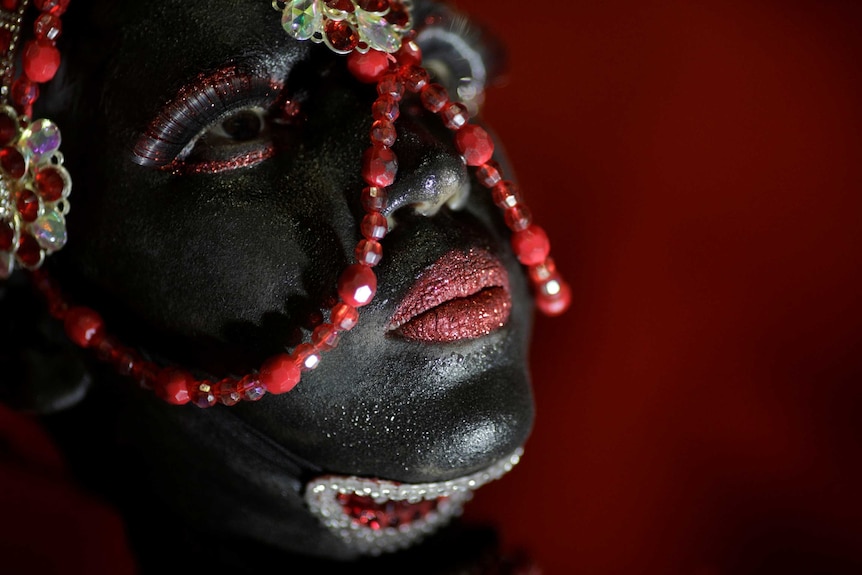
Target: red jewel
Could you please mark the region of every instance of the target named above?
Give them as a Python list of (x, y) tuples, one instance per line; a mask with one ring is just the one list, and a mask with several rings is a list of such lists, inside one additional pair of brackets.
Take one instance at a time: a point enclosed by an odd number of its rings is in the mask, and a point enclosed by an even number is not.
[(410, 17), (406, 8), (402, 2), (395, 0), (390, 1), (390, 11), (385, 16), (386, 21), (393, 25), (398, 26), (403, 28), (407, 26), (410, 21)]
[(217, 398), (214, 392), (215, 383), (210, 381), (205, 381), (201, 382), (195, 382), (190, 393), (190, 399), (195, 405), (201, 408), (211, 407), (217, 403)]
[(353, 307), (361, 307), (367, 305), (373, 298), (376, 292), (377, 284), (376, 276), (370, 267), (359, 264), (354, 264), (347, 267), (341, 275), (338, 281), (338, 291), (339, 295), (344, 302)]
[(331, 323), (340, 331), (349, 331), (355, 327), (358, 323), (359, 314), (357, 309), (342, 302), (340, 302), (333, 307), (331, 315)]
[(15, 147), (5, 147), (0, 152), (0, 166), (8, 175), (14, 179), (20, 179), (26, 173), (26, 163), (22, 154)]
[(424, 107), (431, 112), (436, 113), (443, 109), (449, 103), (448, 93), (442, 85), (435, 83), (430, 83), (423, 87), (420, 93), (421, 100)]
[(47, 12), (59, 16), (65, 12), (69, 4), (70, 0), (35, 0), (34, 4), (40, 12)]
[(354, 12), (354, 8), (353, 4), (351, 0), (325, 0), (326, 5), (330, 8), (350, 13)]
[(365, 54), (355, 51), (350, 53), (347, 58), (347, 65), (350, 72), (360, 81), (364, 83), (375, 83), (389, 70), (392, 63), (391, 58), (387, 53), (376, 50), (370, 50)]
[(397, 159), (394, 153), (388, 148), (378, 144), (374, 144), (365, 151), (363, 158), (363, 170), (362, 174), (365, 181), (369, 186), (388, 187), (395, 181), (398, 166)]
[(552, 277), (556, 275), (556, 266), (554, 260), (549, 257), (544, 262), (529, 266), (528, 271), (529, 276), (532, 282), (539, 284), (545, 282)]
[(502, 181), (502, 177), (498, 163), (492, 160), (476, 168), (476, 176), (479, 182), (486, 188), (492, 188)]
[(12, 248), (14, 237), (14, 230), (10, 222), (6, 221), (0, 221), (0, 250), (8, 252)]
[(514, 207), (520, 203), (521, 197), (518, 188), (513, 182), (507, 181), (502, 181), (492, 188), (492, 198), (495, 204), (501, 209), (508, 209)]
[(526, 266), (539, 264), (545, 261), (548, 256), (550, 250), (550, 246), (548, 238), (544, 230), (536, 225), (531, 225), (527, 229), (513, 233), (511, 240), (513, 249), (520, 262)]
[(39, 97), (39, 86), (33, 82), (25, 75), (21, 74), (13, 83), (11, 89), (12, 100), (19, 112), (23, 112), (29, 116), (32, 114), (27, 113), (32, 106), (33, 102)]
[(49, 166), (49, 167), (39, 170), (35, 177), (36, 188), (40, 196), (46, 201), (54, 201), (59, 200), (66, 185), (65, 181), (58, 169)]
[(32, 222), (36, 220), (39, 214), (39, 209), (40, 207), (38, 198), (31, 190), (23, 189), (16, 194), (16, 207), (23, 220), (27, 222)]
[(25, 45), (22, 56), (23, 62), (23, 69), (28, 78), (34, 82), (41, 83), (47, 82), (55, 76), (60, 64), (60, 54), (56, 47), (49, 40), (29, 40)]
[(38, 17), (34, 23), (34, 33), (37, 39), (43, 40), (56, 41), (62, 31), (62, 26), (60, 18), (56, 15), (49, 13), (43, 13)]
[(291, 354), (294, 362), (298, 369), (304, 372), (311, 371), (317, 368), (321, 359), (320, 351), (313, 345), (309, 343), (303, 343), (296, 347)]
[(20, 0), (0, 0), (0, 8), (9, 11), (15, 11), (18, 9)]
[(0, 113), (0, 146), (7, 146), (17, 137), (17, 125), (14, 119), (9, 115)]
[(548, 316), (556, 316), (561, 314), (567, 310), (571, 302), (571, 290), (567, 283), (560, 281), (559, 290), (556, 294), (551, 295), (541, 292), (537, 297), (537, 306), (542, 313)]
[(361, 193), (361, 203), (366, 212), (378, 212), (384, 210), (388, 205), (388, 194), (384, 188), (373, 186), (365, 187)]
[(342, 52), (348, 52), (356, 48), (359, 42), (359, 36), (346, 20), (336, 21), (327, 18), (324, 28), (324, 32), (328, 41), (333, 48)]
[(507, 225), (512, 231), (518, 232), (526, 230), (532, 223), (532, 217), (531, 213), (527, 207), (523, 205), (516, 205), (504, 211), (504, 218)]
[(382, 259), (382, 247), (380, 243), (374, 240), (363, 239), (358, 243), (355, 250), (355, 257), (359, 263), (371, 267), (376, 266)]
[(104, 322), (98, 313), (91, 309), (84, 307), (73, 307), (67, 311), (64, 323), (65, 330), (68, 337), (78, 346), (85, 348), (97, 345), (104, 336)]
[(451, 130), (455, 131), (459, 130), (466, 125), (469, 119), (469, 113), (466, 107), (460, 103), (451, 103), (440, 111), (440, 116), (443, 121), (445, 126)]
[(379, 96), (387, 95), (391, 96), (394, 100), (399, 101), (403, 96), (405, 88), (403, 80), (396, 74), (390, 73), (382, 76), (379, 81), (377, 87), (377, 91)]
[(26, 233), (21, 233), (19, 239), (16, 254), (17, 258), (26, 266), (32, 267), (38, 265), (41, 260), (41, 249), (38, 243), (34, 237)]
[(391, 147), (395, 142), (397, 138), (397, 133), (394, 125), (392, 122), (385, 120), (376, 120), (372, 125), (370, 138), (373, 143), (387, 147)]
[(242, 396), (238, 388), (239, 382), (235, 379), (229, 377), (218, 382), (215, 387), (215, 393), (219, 402), (224, 405), (231, 406), (235, 405), (241, 401)]
[(194, 377), (187, 372), (176, 368), (169, 367), (161, 370), (157, 375), (156, 388), (156, 392), (159, 397), (169, 403), (176, 405), (184, 405), (191, 400), (189, 389), (194, 387), (195, 383)]
[(377, 99), (372, 106), (372, 115), (374, 120), (386, 120), (393, 122), (399, 117), (400, 112), (398, 100), (389, 94), (382, 94)]
[(486, 163), (492, 158), (494, 151), (494, 146), (493, 141), (490, 136), (484, 129), (477, 125), (470, 124), (465, 126), (456, 132), (455, 137), (456, 147), (463, 156), (468, 166), (480, 166)]
[(417, 43), (413, 40), (408, 40), (403, 42), (401, 47), (395, 54), (396, 59), (401, 66), (417, 66), (421, 64), (422, 60), (422, 54), (421, 49)]
[(268, 392), (275, 394), (282, 394), (290, 391), (298, 384), (301, 378), (301, 373), (299, 368), (295, 363), (293, 357), (287, 354), (280, 354), (271, 358), (264, 363), (260, 370), (259, 379)]
[(373, 240), (379, 240), (385, 237), (388, 231), (388, 223), (386, 217), (378, 212), (374, 212), (364, 215), (360, 228), (363, 235), (366, 239)]
[(326, 323), (319, 326), (313, 331), (311, 340), (316, 350), (325, 351), (332, 349), (338, 345), (339, 335), (338, 331), (334, 325)]
[(400, 73), (404, 81), (406, 89), (413, 93), (417, 93), (420, 91), (429, 83), (430, 79), (429, 73), (422, 66), (406, 66), (401, 69)]
[(363, 10), (371, 12), (375, 12), (380, 13), (384, 12), (388, 9), (390, 5), (388, 0), (357, 0), (357, 5)]

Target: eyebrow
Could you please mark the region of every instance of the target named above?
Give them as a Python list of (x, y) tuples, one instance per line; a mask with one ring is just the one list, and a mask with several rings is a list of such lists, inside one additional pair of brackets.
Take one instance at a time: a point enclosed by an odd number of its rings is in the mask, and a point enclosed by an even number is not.
[(202, 73), (180, 88), (175, 95), (161, 107), (156, 115), (136, 141), (132, 149), (132, 161), (142, 166), (160, 168), (170, 165), (185, 148), (194, 141), (194, 137), (216, 120), (227, 110), (240, 106), (260, 105), (268, 107), (274, 104), (284, 87), (281, 83), (260, 76), (232, 64), (212, 72)]

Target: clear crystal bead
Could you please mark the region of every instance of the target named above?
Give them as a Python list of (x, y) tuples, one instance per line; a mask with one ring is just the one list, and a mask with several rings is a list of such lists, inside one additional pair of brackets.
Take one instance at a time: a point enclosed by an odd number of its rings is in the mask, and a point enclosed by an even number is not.
[(356, 14), (358, 29), (361, 40), (368, 44), (370, 48), (389, 53), (396, 52), (401, 46), (401, 40), (400, 35), (396, 33), (392, 25), (381, 16), (357, 9)]
[(50, 210), (31, 224), (30, 231), (42, 248), (49, 252), (57, 251), (63, 247), (67, 241), (67, 235), (65, 218), (62, 214), (54, 210)]
[(23, 141), (26, 142), (25, 152), (34, 157), (38, 160), (51, 155), (59, 149), (61, 142), (61, 136), (59, 128), (52, 122), (46, 119), (40, 119), (32, 123), (27, 129), (22, 136)]
[(322, 15), (318, 4), (318, 0), (292, 0), (286, 4), (282, 18), (282, 25), (289, 35), (298, 40), (307, 40), (312, 38), (314, 34), (322, 30)]

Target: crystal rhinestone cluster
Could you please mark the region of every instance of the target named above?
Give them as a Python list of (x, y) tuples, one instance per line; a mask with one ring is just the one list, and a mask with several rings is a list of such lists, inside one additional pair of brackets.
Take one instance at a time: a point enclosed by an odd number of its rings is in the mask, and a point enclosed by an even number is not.
[(290, 0), (273, 2), (273, 6), (282, 13), (282, 25), (289, 35), (297, 40), (310, 40), (317, 43), (323, 43), (336, 53), (345, 54), (356, 50), (363, 52), (374, 50), (390, 53), (396, 52), (401, 46), (402, 38), (412, 27), (412, 0)]
[(487, 469), (464, 477), (448, 481), (417, 484), (401, 484), (384, 480), (355, 477), (325, 476), (312, 481), (306, 486), (305, 499), (311, 510), (330, 529), (349, 546), (364, 554), (375, 555), (399, 550), (417, 542), (446, 524), (461, 513), (465, 504), (472, 498), (472, 492), (486, 484), (501, 477), (519, 463), (523, 450), (519, 449), (510, 456), (494, 464)]

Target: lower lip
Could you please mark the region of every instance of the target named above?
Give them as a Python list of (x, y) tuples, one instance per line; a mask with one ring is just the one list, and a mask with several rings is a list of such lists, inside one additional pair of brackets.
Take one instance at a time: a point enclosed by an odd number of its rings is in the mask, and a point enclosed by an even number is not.
[(413, 318), (398, 328), (397, 333), (405, 339), (439, 343), (483, 337), (504, 326), (508, 321), (512, 305), (508, 289), (496, 286), (483, 289), (476, 293), (466, 297), (449, 300)]

